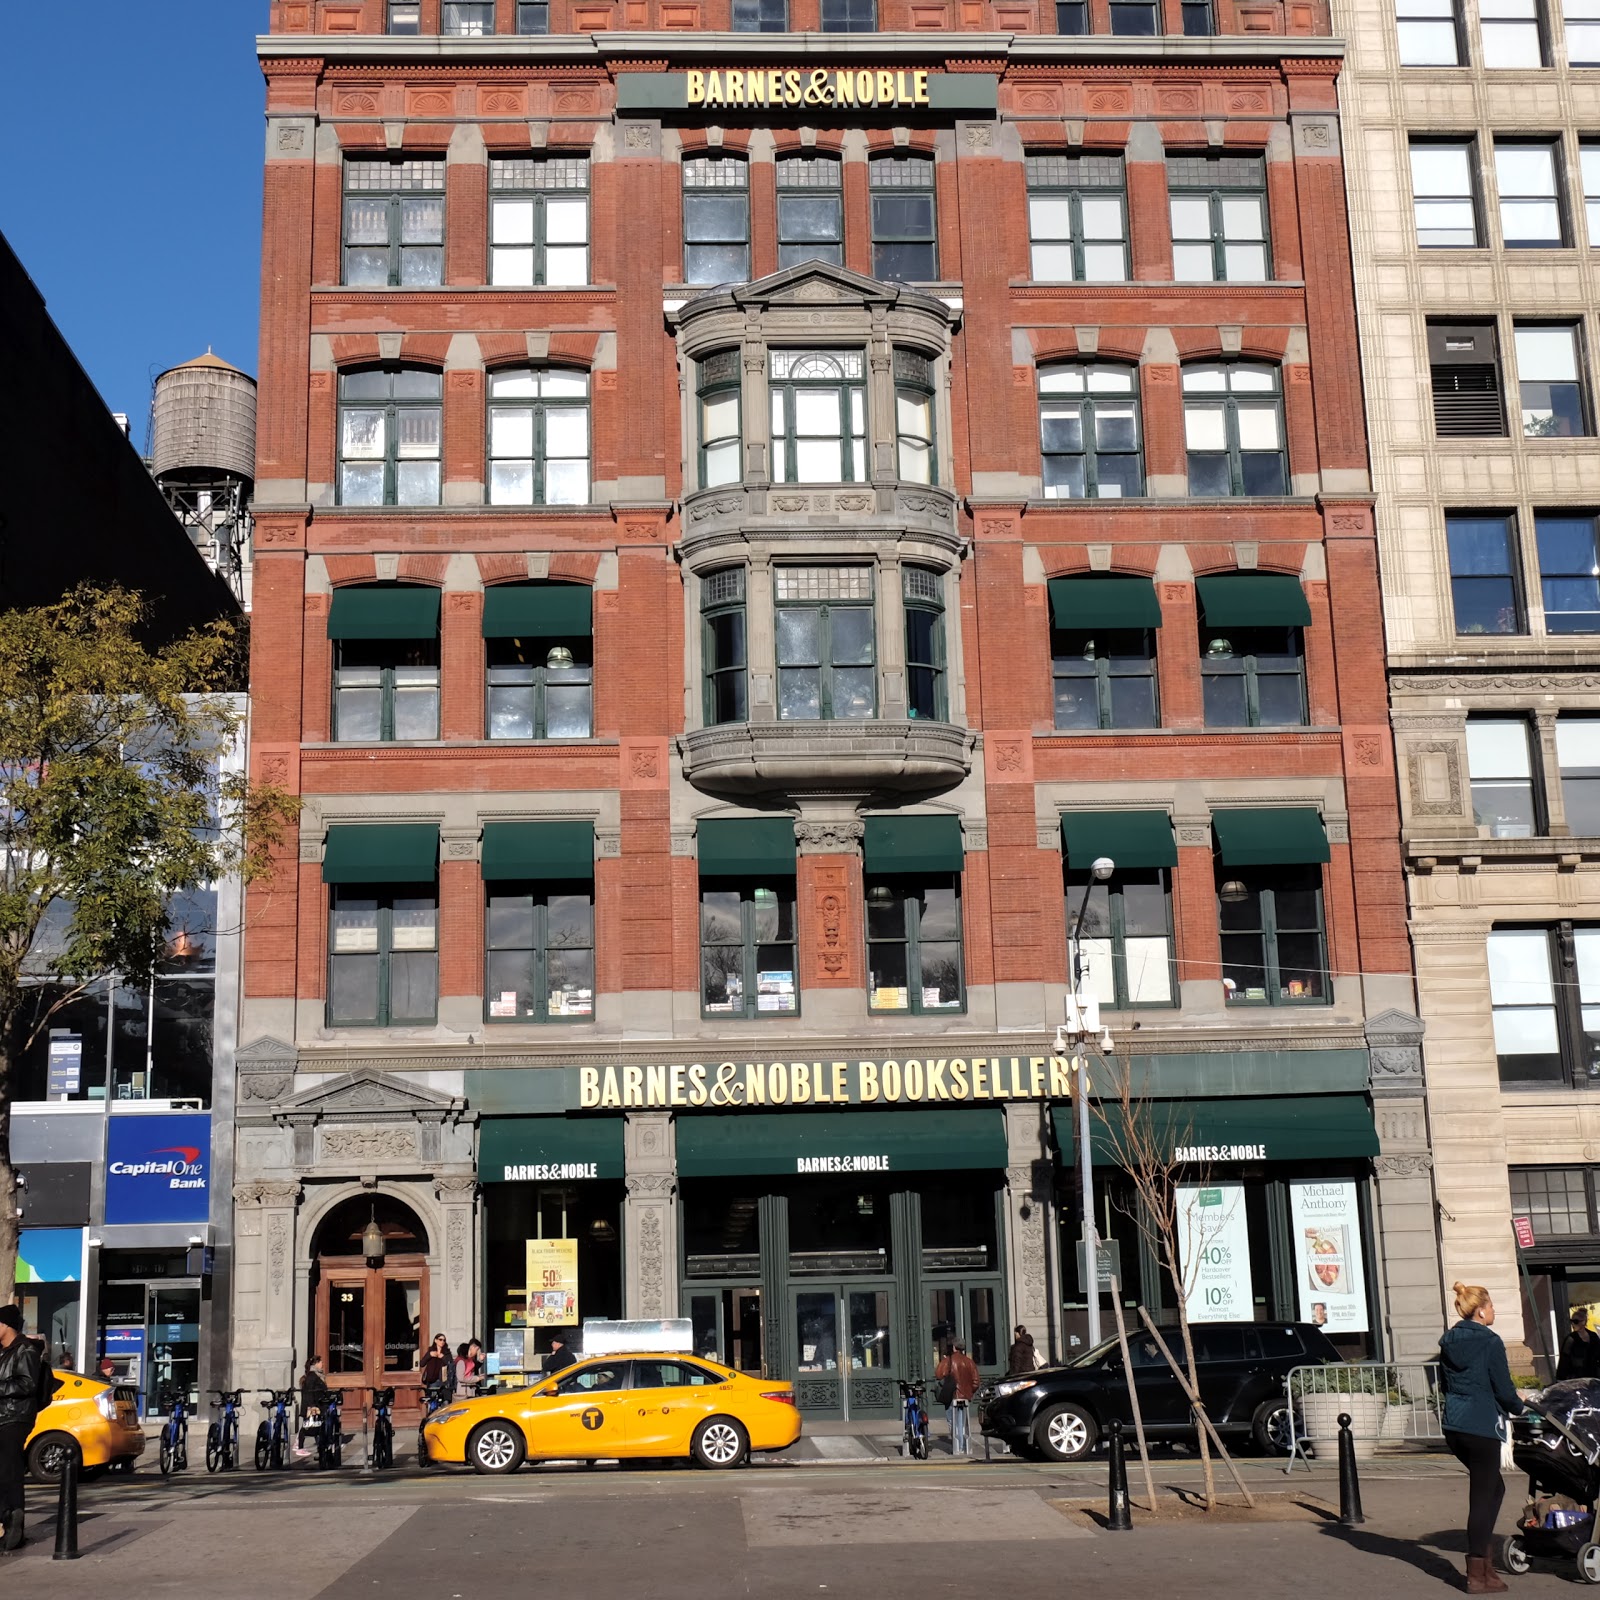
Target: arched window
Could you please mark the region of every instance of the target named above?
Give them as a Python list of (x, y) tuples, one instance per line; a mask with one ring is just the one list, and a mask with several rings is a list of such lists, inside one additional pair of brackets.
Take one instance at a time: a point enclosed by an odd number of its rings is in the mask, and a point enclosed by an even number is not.
[(1279, 368), (1259, 362), (1216, 362), (1185, 366), (1182, 377), (1189, 494), (1196, 497), (1261, 496), (1283, 495), (1288, 491)]
[(1073, 364), (1041, 368), (1038, 377), (1044, 498), (1118, 498), (1144, 494), (1136, 368), (1106, 364)]
[(339, 386), (339, 503), (346, 506), (437, 505), (440, 501), (442, 433), (442, 380), (439, 372), (413, 368), (385, 368), (342, 373)]
[(865, 353), (860, 349), (795, 350), (777, 349), (769, 351), (769, 384), (771, 423), (771, 476), (774, 483), (820, 483), (863, 482), (867, 479)]
[(586, 505), (589, 498), (589, 387), (586, 373), (560, 369), (517, 369), (490, 374), (488, 423), (489, 501), (497, 505)]

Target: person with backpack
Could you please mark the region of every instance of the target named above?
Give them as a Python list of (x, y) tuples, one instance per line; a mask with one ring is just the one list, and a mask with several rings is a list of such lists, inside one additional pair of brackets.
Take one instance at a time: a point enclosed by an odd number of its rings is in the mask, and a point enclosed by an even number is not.
[(0, 1306), (0, 1531), (0, 1554), (14, 1551), (25, 1541), (24, 1506), (25, 1445), (39, 1412), (47, 1404), (57, 1384), (36, 1343), (24, 1335), (21, 1310), (15, 1305)]

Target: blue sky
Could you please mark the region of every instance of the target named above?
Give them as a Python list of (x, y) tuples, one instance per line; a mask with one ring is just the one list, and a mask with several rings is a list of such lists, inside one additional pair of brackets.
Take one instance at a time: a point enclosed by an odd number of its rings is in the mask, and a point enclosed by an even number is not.
[(264, 29), (268, 0), (0, 0), (0, 48), (5, 90), (0, 96), (0, 147), (9, 152), (0, 184), (0, 226), (48, 302), (51, 314), (111, 409), (129, 412), (135, 444), (144, 447), (153, 375), (206, 349), (256, 373), (264, 87), (254, 59), (253, 36)]

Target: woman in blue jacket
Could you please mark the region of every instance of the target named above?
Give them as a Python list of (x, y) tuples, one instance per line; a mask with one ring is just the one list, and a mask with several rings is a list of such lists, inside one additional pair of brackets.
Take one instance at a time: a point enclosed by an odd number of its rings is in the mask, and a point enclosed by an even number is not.
[(1440, 1342), (1441, 1381), (1444, 1394), (1442, 1421), (1446, 1445), (1469, 1472), (1466, 1592), (1476, 1594), (1503, 1592), (1507, 1589), (1494, 1569), (1492, 1556), (1494, 1529), (1505, 1491), (1500, 1449), (1505, 1435), (1505, 1418), (1525, 1409), (1512, 1383), (1503, 1342), (1490, 1331), (1496, 1315), (1487, 1288), (1454, 1283), (1455, 1309), (1461, 1320), (1446, 1332)]

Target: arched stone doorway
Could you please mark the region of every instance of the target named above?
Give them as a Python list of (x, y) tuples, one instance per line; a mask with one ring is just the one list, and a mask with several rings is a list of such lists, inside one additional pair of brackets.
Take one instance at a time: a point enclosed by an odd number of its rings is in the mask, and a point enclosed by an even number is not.
[[(420, 1403), (419, 1363), (422, 1346), (430, 1335), (429, 1242), (424, 1224), (410, 1207), (388, 1193), (357, 1194), (335, 1205), (317, 1227), (312, 1246), (311, 1302), (312, 1322), (310, 1351), (324, 1355), (329, 1386), (345, 1391), (347, 1407), (358, 1411), (376, 1387), (397, 1387), (397, 1405), (409, 1411)], [(364, 1252), (363, 1235), (375, 1223), (385, 1243), (381, 1260)]]

